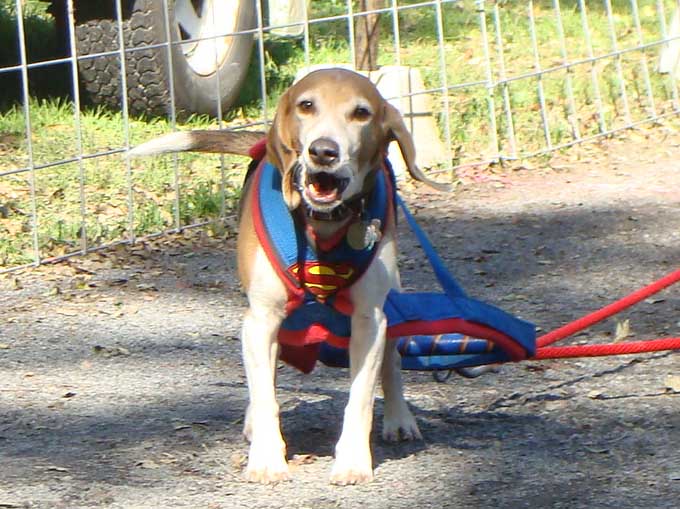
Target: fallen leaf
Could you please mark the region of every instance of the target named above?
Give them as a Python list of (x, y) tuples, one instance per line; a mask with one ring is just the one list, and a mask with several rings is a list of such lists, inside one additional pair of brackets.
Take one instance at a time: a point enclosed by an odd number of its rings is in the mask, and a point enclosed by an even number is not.
[(680, 375), (670, 375), (666, 377), (665, 381), (665, 385), (667, 389), (669, 389), (674, 392), (679, 393), (680, 393)]
[(82, 266), (76, 265), (74, 267), (76, 274), (80, 274), (95, 275), (96, 273)]
[(247, 455), (242, 453), (233, 453), (230, 458), (232, 466), (235, 468), (240, 469), (244, 467), (247, 463)]
[(90, 283), (87, 278), (83, 277), (76, 277), (71, 281), (70, 285), (72, 289), (79, 290), (85, 290), (90, 288)]
[(650, 299), (645, 299), (645, 301), (644, 302), (648, 304), (656, 304), (665, 302), (665, 299), (661, 298), (648, 298)]
[(548, 411), (556, 411), (562, 409), (566, 406), (566, 402), (562, 401), (547, 401), (545, 404), (545, 409)]
[(107, 347), (99, 345), (95, 345), (93, 348), (94, 353), (101, 355), (105, 357), (128, 356), (130, 355), (130, 351), (126, 348), (117, 346), (115, 347)]
[(616, 326), (615, 335), (613, 341), (618, 342), (622, 341), (627, 338), (630, 334), (630, 321), (627, 319), (622, 322), (617, 322)]
[(319, 458), (315, 455), (311, 454), (296, 454), (289, 460), (289, 464), (296, 466), (313, 463)]
[(158, 463), (157, 463), (152, 460), (144, 460), (139, 462), (135, 465), (137, 466), (144, 469), (158, 469), (159, 467)]
[(587, 393), (587, 397), (591, 399), (603, 399), (603, 394), (601, 391), (597, 390), (592, 390)]
[(5, 350), (10, 349), (10, 345), (9, 345), (5, 343), (0, 343), (0, 350)]
[(527, 296), (519, 294), (512, 294), (512, 293), (506, 295), (502, 297), (502, 300), (507, 301), (514, 301), (521, 300), (525, 301), (528, 300)]
[(50, 297), (51, 296), (55, 296), (61, 294), (61, 289), (57, 286), (55, 286), (53, 287), (44, 293), (44, 296)]

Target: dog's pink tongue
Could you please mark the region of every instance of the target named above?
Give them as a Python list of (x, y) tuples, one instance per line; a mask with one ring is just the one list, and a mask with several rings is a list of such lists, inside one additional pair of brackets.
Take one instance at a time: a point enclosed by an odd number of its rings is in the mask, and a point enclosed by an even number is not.
[(325, 188), (321, 185), (317, 183), (314, 183), (309, 186), (310, 193), (314, 199), (320, 202), (331, 202), (336, 200), (338, 194), (336, 188)]

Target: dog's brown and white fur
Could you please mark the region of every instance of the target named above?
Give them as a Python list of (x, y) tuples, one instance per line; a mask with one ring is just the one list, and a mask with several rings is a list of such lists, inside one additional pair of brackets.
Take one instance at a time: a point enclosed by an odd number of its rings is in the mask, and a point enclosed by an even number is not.
[[(340, 69), (328, 69), (311, 73), (288, 89), (280, 100), (273, 124), (267, 135), (266, 158), (282, 172), (284, 200), (291, 211), (303, 206), (316, 238), (329, 238), (353, 217), (334, 217), (332, 211), (364, 192), (373, 180), (367, 177), (379, 168), (392, 139), (398, 142), (408, 170), (413, 178), (432, 184), (416, 167), (414, 144), (398, 111), (383, 99), (370, 81), (357, 73)], [(386, 319), (382, 309), (389, 289), (400, 287), (396, 258), (395, 226), (393, 222), (386, 227), (375, 256), (366, 272), (349, 290), (354, 309), (351, 319), (350, 364), (351, 386), (331, 476), (331, 483), (346, 485), (370, 481), (373, 476), (369, 442), (377, 380), (381, 378), (385, 401), (382, 436), (386, 441), (413, 440), (421, 437), (417, 424), (404, 399), (400, 370), (400, 360), (394, 341), (386, 342)], [(285, 316), (284, 309), (288, 296), (284, 285), (269, 262), (254, 230), (249, 192), (244, 192), (237, 247), (239, 274), (248, 297), (249, 307), (243, 321), (242, 346), (250, 399), (243, 432), (250, 442), (246, 478), (251, 481), (268, 483), (287, 479), (286, 447), (281, 433), (275, 388), (278, 351), (277, 332)], [(216, 133), (194, 132), (171, 135), (134, 150), (134, 155), (172, 151), (173, 142), (182, 146), (173, 150), (215, 150), (206, 139)], [(229, 148), (228, 139), (218, 151), (240, 152)]]

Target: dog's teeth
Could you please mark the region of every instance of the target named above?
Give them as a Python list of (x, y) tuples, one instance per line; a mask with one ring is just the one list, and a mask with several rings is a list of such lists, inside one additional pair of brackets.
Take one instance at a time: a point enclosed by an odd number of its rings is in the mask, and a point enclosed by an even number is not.
[(321, 202), (331, 202), (337, 200), (338, 194), (337, 189), (326, 190), (315, 184), (311, 184), (308, 188), (310, 196), (315, 200)]

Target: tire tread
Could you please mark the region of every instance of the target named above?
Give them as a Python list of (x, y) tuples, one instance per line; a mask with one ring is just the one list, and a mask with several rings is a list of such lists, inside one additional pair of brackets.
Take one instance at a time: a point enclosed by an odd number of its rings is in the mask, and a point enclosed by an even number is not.
[[(153, 44), (155, 39), (153, 30), (154, 18), (151, 10), (160, 6), (158, 0), (137, 0), (133, 8), (130, 18), (123, 21), (123, 36), (126, 49), (125, 60), (128, 95), (128, 110), (132, 115), (146, 114), (154, 116), (168, 113), (170, 105), (170, 96), (165, 75), (165, 62), (161, 54), (162, 48), (130, 49)], [(79, 67), (81, 80), (92, 103), (118, 109), (121, 108), (122, 87), (120, 55), (114, 54), (79, 60)], [(119, 50), (118, 22), (106, 19), (98, 20), (94, 19), (78, 25), (76, 29), (76, 43), (79, 56), (83, 56)]]

